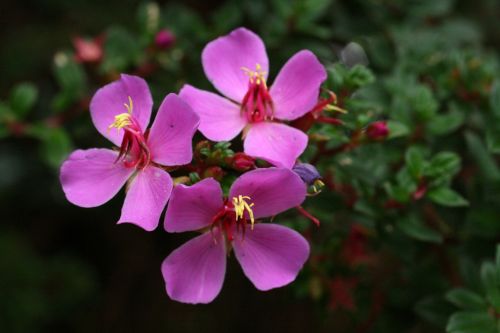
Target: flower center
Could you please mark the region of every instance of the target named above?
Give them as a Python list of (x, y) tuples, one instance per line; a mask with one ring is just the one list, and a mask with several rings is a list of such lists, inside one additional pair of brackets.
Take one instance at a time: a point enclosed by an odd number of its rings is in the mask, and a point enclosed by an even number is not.
[(128, 95), (128, 103), (123, 103), (128, 112), (116, 115), (113, 123), (107, 128), (110, 130), (115, 127), (117, 131), (124, 129), (124, 134), (120, 148), (120, 151), (115, 163), (122, 161), (128, 167), (134, 167), (138, 169), (143, 169), (151, 162), (151, 157), (149, 149), (147, 145), (147, 134), (149, 133), (144, 134), (135, 118), (133, 116), (133, 99)]
[(267, 87), (265, 78), (266, 72), (262, 70), (260, 64), (256, 64), (256, 68), (255, 71), (249, 69), (245, 67), (240, 68), (249, 76), (249, 81), (248, 90), (243, 99), (241, 105), (241, 111), (247, 118), (250, 123), (261, 122), (267, 120), (272, 120), (274, 112), (273, 103)]
[(223, 207), (212, 219), (212, 228), (216, 226), (220, 228), (225, 234), (228, 241), (232, 241), (234, 238), (233, 231), (236, 226), (236, 232), (240, 232), (245, 233), (247, 223), (250, 222), (252, 231), (255, 223), (253, 208), (254, 204), (249, 196), (244, 196), (240, 195), (229, 200), (227, 198)]

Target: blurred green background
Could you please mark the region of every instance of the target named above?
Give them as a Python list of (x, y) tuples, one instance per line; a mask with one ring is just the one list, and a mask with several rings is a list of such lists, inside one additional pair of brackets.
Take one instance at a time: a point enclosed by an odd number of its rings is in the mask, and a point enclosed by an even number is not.
[[(157, 2), (76, 0), (19, 1), (3, 0), (0, 4), (0, 194), (2, 217), (0, 224), (0, 332), (229, 332), (437, 332), (488, 333), (497, 331), (500, 306), (500, 263), (484, 262), (494, 257), (496, 244), (500, 239), (500, 175), (498, 157), (500, 150), (500, 74), (498, 65), (500, 45), (500, 3), (495, 0), (293, 0), (161, 1)], [(160, 228), (151, 234), (130, 225), (116, 225), (124, 193), (101, 207), (86, 210), (66, 202), (58, 180), (58, 166), (72, 149), (110, 146), (93, 128), (86, 108), (94, 90), (125, 72), (144, 76), (150, 85), (157, 105), (167, 92), (176, 92), (185, 82), (210, 90), (199, 60), (205, 43), (242, 25), (257, 32), (267, 44), (271, 65), (271, 78), (293, 53), (305, 47), (314, 51), (329, 70), (326, 87), (339, 95), (342, 106), (348, 110), (344, 128), (313, 127), (311, 145), (303, 160), (312, 160), (322, 144), (326, 150), (342, 146), (375, 120), (389, 120), (391, 134), (387, 141), (363, 144), (317, 160), (318, 169), (330, 180), (320, 197), (310, 199), (307, 208), (323, 222), (319, 229), (291, 213), (280, 219), (308, 235), (313, 247), (312, 259), (294, 285), (264, 293), (255, 290), (231, 257), (222, 294), (210, 305), (190, 306), (168, 300), (159, 266), (165, 257), (192, 235), (168, 235)], [(103, 58), (93, 62), (76, 61), (73, 41), (77, 36), (91, 39), (103, 35)], [(177, 38), (172, 45), (159, 46), (154, 37), (162, 29), (168, 29)], [(353, 258), (363, 257), (362, 264), (353, 264)], [(414, 193), (425, 187), (423, 199)]]

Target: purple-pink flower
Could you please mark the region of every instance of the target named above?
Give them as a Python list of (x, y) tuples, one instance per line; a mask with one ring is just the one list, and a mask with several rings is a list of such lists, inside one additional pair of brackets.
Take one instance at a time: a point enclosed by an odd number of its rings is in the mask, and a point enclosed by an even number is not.
[(74, 204), (83, 207), (93, 207), (101, 205), (110, 200), (129, 181), (126, 196), (118, 223), (133, 223), (149, 231), (155, 229), (158, 224), (159, 218), (170, 196), (173, 185), (171, 177), (160, 165), (169, 166), (188, 164), (192, 158), (192, 139), (199, 123), (199, 118), (186, 103), (174, 94), (167, 95), (160, 106), (155, 121), (147, 131), (153, 105), (152, 96), (145, 81), (137, 76), (122, 75), (120, 79), (105, 86), (98, 90), (91, 101), (90, 110), (93, 123), (99, 132), (121, 150), (99, 149), (77, 150), (71, 154), (61, 167), (60, 180), (67, 199)]
[(298, 232), (286, 227), (270, 223), (257, 223), (257, 219), (273, 216), (302, 203), (306, 195), (306, 187), (302, 180), (291, 170), (283, 168), (270, 168), (253, 170), (240, 176), (233, 184), (226, 199), (218, 182), (211, 178), (207, 178), (192, 186), (179, 185), (174, 188), (165, 217), (165, 229), (169, 232), (179, 232), (204, 230), (203, 234), (189, 241), (171, 253), (162, 263), (162, 272), (170, 298), (184, 303), (209, 303), (218, 295), (222, 287), (226, 268), (226, 256), (232, 248), (245, 274), (258, 290), (267, 290), (283, 286), (293, 281), (309, 256), (309, 244)]
[(245, 153), (251, 156), (263, 159), (277, 166), (291, 168), (307, 146), (308, 138), (306, 134), (283, 123), (301, 117), (313, 108), (317, 102), (321, 84), (327, 77), (325, 69), (313, 53), (307, 50), (300, 51), (290, 58), (278, 74), (272, 86), (268, 87), (267, 82), (269, 63), (264, 43), (256, 34), (244, 28), (238, 28), (227, 35), (210, 42), (202, 52), (202, 62), (205, 73), (217, 90), (227, 98), (185, 84), (179, 95), (200, 115), (200, 131), (209, 139), (215, 141), (229, 141), (243, 131)]

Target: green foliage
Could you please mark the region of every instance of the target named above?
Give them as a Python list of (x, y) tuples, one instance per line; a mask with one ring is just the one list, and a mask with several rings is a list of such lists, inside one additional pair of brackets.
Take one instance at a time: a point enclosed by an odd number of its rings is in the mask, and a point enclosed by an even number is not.
[(498, 314), (500, 310), (500, 245), (497, 245), (496, 262), (484, 262), (481, 266), (480, 272), (482, 288), (482, 293), (480, 294), (465, 288), (454, 289), (448, 292), (446, 296), (447, 300), (461, 310), (454, 313), (449, 320), (446, 329), (448, 333), (480, 333), (478, 332), (493, 333), (498, 332), (498, 328), (500, 324), (498, 321)]

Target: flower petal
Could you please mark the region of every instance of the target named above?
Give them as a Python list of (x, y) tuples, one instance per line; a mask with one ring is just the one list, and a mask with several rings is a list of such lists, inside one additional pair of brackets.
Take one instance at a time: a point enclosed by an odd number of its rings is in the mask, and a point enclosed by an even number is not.
[(229, 141), (238, 135), (246, 124), (246, 119), (241, 115), (240, 106), (221, 96), (205, 91), (201, 90), (189, 85), (185, 85), (178, 95), (193, 108), (192, 109), (200, 116), (200, 124), (199, 129), (205, 137), (213, 141)]
[(233, 246), (236, 258), (240, 263), (245, 274), (251, 281), (257, 289), (265, 291), (271, 289), (284, 286), (295, 280), (295, 279), (308, 257), (310, 252), (309, 245), (305, 238), (295, 231), (289, 228), (280, 225), (259, 223), (255, 225), (253, 230), (247, 230), (243, 238), (236, 237), (233, 242)]
[(148, 231), (154, 230), (158, 224), (160, 216), (170, 196), (172, 190), (173, 184), (171, 177), (166, 171), (156, 167), (148, 166), (143, 170), (138, 172), (130, 185), (123, 205), (120, 219), (117, 223), (132, 223)]
[(74, 151), (62, 165), (60, 172), (60, 180), (67, 199), (74, 204), (83, 207), (95, 207), (103, 204), (111, 199), (117, 193), (134, 171), (134, 169), (125, 167), (121, 162), (115, 163), (118, 154), (112, 150), (104, 149), (90, 149), (88, 150), (80, 150)]
[(223, 192), (218, 182), (212, 178), (207, 178), (191, 186), (186, 186), (181, 184), (174, 187), (170, 201), (166, 212), (164, 225), (166, 232), (181, 232), (197, 230), (207, 226), (212, 222), (212, 218), (217, 214), (219, 210), (223, 208)]
[(265, 76), (267, 79), (268, 65), (268, 59), (264, 44), (258, 35), (244, 28), (239, 28), (234, 30), (230, 34), (218, 38), (208, 44), (204, 49), (202, 53), (202, 61), (205, 74), (219, 92), (231, 99), (238, 102), (242, 100), (248, 89), (249, 77), (242, 68), (246, 68), (253, 71), (258, 63), (263, 71), (267, 72)]
[(197, 128), (199, 124), (199, 118), (190, 107), (180, 98), (174, 94), (168, 94), (165, 98), (160, 107), (155, 120), (151, 128), (148, 138), (148, 145), (151, 151), (152, 159), (157, 163), (168, 166), (175, 165), (183, 165), (191, 162), (193, 153), (192, 150), (192, 140)]
[(292, 168), (296, 160), (303, 152), (307, 146), (308, 138), (306, 134), (299, 130), (283, 124), (268, 122), (257, 123), (252, 125), (247, 133), (244, 143), (244, 152), (249, 155), (254, 157), (263, 159), (277, 166), (281, 167)]
[(274, 116), (279, 119), (286, 120), (293, 120), (300, 117), (310, 111), (311, 111), (318, 101), (319, 93), (322, 82), (326, 80), (327, 76), (326, 71), (324, 67), (313, 53), (307, 50), (302, 50), (295, 54), (283, 67), (277, 76), (270, 90), (274, 105)]
[(132, 99), (133, 107), (132, 115), (140, 126), (143, 132), (147, 129), (150, 118), (153, 104), (152, 97), (146, 82), (140, 77), (122, 74), (120, 79), (104, 86), (97, 91), (93, 97), (90, 104), (90, 111), (93, 123), (100, 133), (116, 145), (120, 146), (122, 141), (124, 130), (122, 129), (118, 130), (115, 128), (110, 129), (109, 127), (115, 120), (115, 116), (119, 114), (126, 113), (127, 109), (124, 104), (129, 104), (129, 97)]
[(267, 217), (272, 216), (299, 205), (305, 200), (306, 194), (306, 186), (298, 175), (289, 169), (281, 168), (267, 168), (263, 169), (257, 169), (246, 173), (239, 177), (233, 184), (229, 192), (229, 198), (236, 197), (239, 195), (248, 196), (254, 204), (252, 208), (255, 218)]
[(226, 254), (224, 241), (219, 231), (214, 228), (214, 234), (207, 232), (189, 241), (174, 251), (163, 261), (161, 269), (166, 286), (167, 293), (171, 299), (182, 302), (195, 304), (200, 303), (210, 303), (219, 293), (222, 287), (226, 268)]

